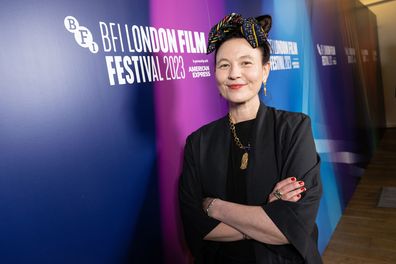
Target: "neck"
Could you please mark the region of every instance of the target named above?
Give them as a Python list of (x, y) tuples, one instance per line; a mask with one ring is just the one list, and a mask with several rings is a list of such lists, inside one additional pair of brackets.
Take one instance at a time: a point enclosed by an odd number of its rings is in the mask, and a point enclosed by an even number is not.
[(260, 103), (259, 97), (257, 96), (251, 100), (243, 103), (229, 103), (229, 113), (231, 114), (231, 118), (234, 124), (235, 123), (242, 122), (256, 118)]

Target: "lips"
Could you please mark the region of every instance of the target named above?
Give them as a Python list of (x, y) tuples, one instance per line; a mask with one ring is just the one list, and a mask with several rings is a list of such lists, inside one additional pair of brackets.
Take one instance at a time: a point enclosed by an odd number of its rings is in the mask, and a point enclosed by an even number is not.
[(236, 90), (241, 88), (246, 85), (244, 84), (229, 84), (231, 85), (226, 85), (231, 89)]

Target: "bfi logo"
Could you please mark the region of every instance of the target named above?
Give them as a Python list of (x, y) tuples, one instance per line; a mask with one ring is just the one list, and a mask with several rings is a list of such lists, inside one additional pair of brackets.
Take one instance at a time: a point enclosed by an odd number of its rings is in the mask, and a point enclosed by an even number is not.
[(65, 16), (64, 23), (65, 27), (69, 32), (74, 34), (74, 37), (76, 41), (80, 46), (84, 48), (88, 48), (92, 53), (97, 53), (99, 50), (98, 44), (93, 41), (93, 38), (92, 34), (89, 29), (83, 26), (80, 26), (79, 23), (75, 17), (71, 16), (67, 16), (66, 18)]

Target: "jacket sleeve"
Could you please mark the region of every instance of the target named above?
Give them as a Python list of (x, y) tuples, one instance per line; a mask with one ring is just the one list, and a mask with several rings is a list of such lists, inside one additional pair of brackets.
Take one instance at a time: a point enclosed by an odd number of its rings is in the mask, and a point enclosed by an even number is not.
[(218, 220), (208, 217), (202, 208), (203, 194), (201, 181), (198, 168), (199, 160), (199, 145), (193, 145), (192, 135), (187, 138), (184, 153), (184, 159), (182, 171), (179, 181), (179, 202), (185, 238), (193, 256), (196, 258), (202, 254), (203, 238), (220, 223)]
[(290, 202), (279, 200), (266, 204), (262, 206), (264, 210), (276, 225), (287, 238), (291, 245), (293, 245), (304, 259), (309, 263), (306, 259), (318, 258), (317, 246), (313, 235), (316, 231), (315, 221), (322, 192), (320, 177), (320, 159), (316, 152), (315, 146), (312, 134), (311, 127), (310, 118), (304, 114), (300, 114), (297, 119), (290, 122), (278, 131), (281, 139), (280, 143), (282, 166), (280, 169), (281, 179), (293, 176), (305, 182), (306, 191), (298, 202)]

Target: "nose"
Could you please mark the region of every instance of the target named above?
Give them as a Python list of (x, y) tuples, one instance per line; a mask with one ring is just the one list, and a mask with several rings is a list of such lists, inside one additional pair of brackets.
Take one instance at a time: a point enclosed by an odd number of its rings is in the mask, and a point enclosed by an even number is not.
[(239, 67), (235, 65), (234, 65), (230, 67), (229, 75), (228, 78), (232, 80), (233, 80), (237, 79), (241, 77), (241, 72)]

